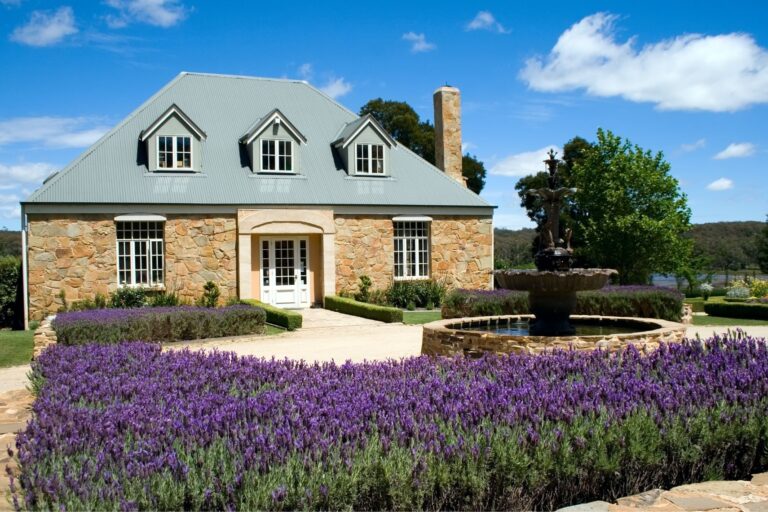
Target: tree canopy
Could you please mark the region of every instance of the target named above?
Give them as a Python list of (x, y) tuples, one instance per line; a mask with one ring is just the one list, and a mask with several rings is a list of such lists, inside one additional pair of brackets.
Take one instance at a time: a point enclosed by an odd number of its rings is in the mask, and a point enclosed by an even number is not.
[[(574, 187), (578, 190), (566, 203), (561, 221), (561, 238), (566, 227), (573, 230), (573, 244), (578, 265), (614, 268), (619, 271), (619, 281), (623, 284), (649, 282), (652, 273), (672, 273), (685, 265), (691, 253), (691, 241), (682, 236), (690, 227), (690, 214), (686, 197), (680, 190), (677, 180), (669, 174), (670, 166), (664, 159), (662, 153), (653, 154), (610, 132), (599, 129), (594, 144), (577, 137), (565, 144), (563, 159), (558, 169), (561, 174), (561, 186)], [(546, 215), (540, 203), (527, 192), (546, 183), (546, 173), (523, 177), (516, 186), (521, 202), (531, 219), (539, 223)]]
[(763, 273), (768, 273), (768, 216), (766, 222), (757, 239), (757, 258), (760, 269)]
[[(412, 151), (432, 164), (435, 164), (435, 137), (434, 126), (428, 121), (422, 121), (413, 108), (405, 102), (386, 100), (376, 98), (366, 103), (360, 110), (360, 115), (371, 115), (400, 143), (406, 146)], [(467, 180), (467, 187), (475, 193), (480, 193), (485, 183), (486, 170), (482, 162), (474, 156), (465, 153), (462, 159), (462, 174)]]

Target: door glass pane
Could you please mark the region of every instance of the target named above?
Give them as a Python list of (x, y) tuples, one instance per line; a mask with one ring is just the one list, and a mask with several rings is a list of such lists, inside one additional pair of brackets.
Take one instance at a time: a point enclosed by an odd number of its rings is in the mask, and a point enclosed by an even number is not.
[(265, 239), (262, 243), (262, 259), (261, 264), (262, 278), (262, 282), (264, 286), (269, 286), (270, 283), (269, 274), (270, 263), (269, 258), (269, 242)]
[(301, 284), (306, 285), (307, 283), (307, 240), (300, 240), (299, 245), (300, 272)]
[(295, 282), (295, 267), (294, 240), (279, 240), (275, 242), (275, 262), (276, 286), (293, 286)]

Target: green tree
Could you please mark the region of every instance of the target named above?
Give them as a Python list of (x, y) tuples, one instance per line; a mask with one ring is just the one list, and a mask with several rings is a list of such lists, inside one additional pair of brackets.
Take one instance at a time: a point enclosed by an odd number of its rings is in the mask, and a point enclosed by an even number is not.
[(684, 267), (691, 250), (691, 241), (680, 236), (690, 228), (690, 210), (687, 205), (687, 197), (680, 191), (678, 181), (669, 174), (670, 166), (664, 159), (661, 152), (653, 154), (610, 132), (598, 129), (596, 142), (585, 150), (582, 158), (578, 159), (570, 170), (571, 183), (578, 189), (573, 199), (576, 207), (572, 214), (574, 231), (581, 243), (575, 251), (591, 265), (618, 269), (620, 284), (647, 283), (654, 272), (671, 274)]
[[(434, 127), (429, 121), (422, 121), (417, 113), (407, 103), (376, 98), (366, 103), (360, 110), (360, 116), (371, 114), (396, 140), (430, 163), (435, 165), (435, 136)], [(483, 163), (473, 156), (465, 154), (462, 160), (462, 174), (466, 178), (468, 188), (476, 193), (480, 193), (485, 183), (486, 170)]]
[(767, 216), (765, 225), (757, 238), (757, 259), (761, 272), (768, 273), (768, 216)]

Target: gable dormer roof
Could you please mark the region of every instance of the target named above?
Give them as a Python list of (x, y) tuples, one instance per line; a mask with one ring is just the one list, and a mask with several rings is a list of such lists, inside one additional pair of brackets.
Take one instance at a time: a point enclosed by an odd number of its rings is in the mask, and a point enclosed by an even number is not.
[(289, 133), (300, 142), (306, 143), (307, 139), (288, 119), (279, 109), (275, 108), (266, 115), (254, 123), (240, 139), (240, 143), (249, 144), (265, 130), (276, 122), (282, 124)]
[(346, 124), (337, 138), (332, 144), (346, 148), (353, 139), (367, 127), (370, 126), (387, 144), (390, 148), (396, 146), (396, 142), (387, 131), (383, 129), (376, 119), (370, 113), (366, 115)]
[(185, 126), (201, 140), (205, 140), (207, 137), (206, 133), (198, 126), (174, 103), (147, 128), (141, 131), (139, 138), (141, 142), (145, 141), (150, 137), (171, 117), (175, 115)]

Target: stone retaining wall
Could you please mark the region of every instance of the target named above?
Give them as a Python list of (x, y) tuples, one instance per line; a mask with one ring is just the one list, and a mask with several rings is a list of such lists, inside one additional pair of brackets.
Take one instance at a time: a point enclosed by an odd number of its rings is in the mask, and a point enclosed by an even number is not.
[(44, 349), (57, 343), (57, 339), (56, 334), (51, 325), (54, 316), (51, 316), (44, 319), (36, 330), (33, 336), (33, 360), (37, 359)]
[[(612, 352), (622, 350), (631, 344), (645, 353), (658, 347), (660, 342), (680, 342), (685, 337), (686, 325), (655, 319), (642, 319), (657, 325), (658, 328), (644, 332), (601, 336), (569, 336), (559, 337), (502, 335), (493, 332), (462, 330), (467, 324), (481, 325), (503, 319), (510, 319), (523, 321), (532, 318), (532, 315), (512, 315), (500, 317), (480, 317), (467, 319), (463, 323), (461, 319), (442, 320), (423, 325), (422, 354), (437, 356), (478, 355), (487, 352), (502, 354), (516, 353), (537, 354), (554, 349), (571, 349), (581, 351), (589, 351), (600, 349)], [(632, 318), (588, 316), (574, 315), (572, 319), (613, 320), (622, 320), (636, 322), (641, 319)]]

